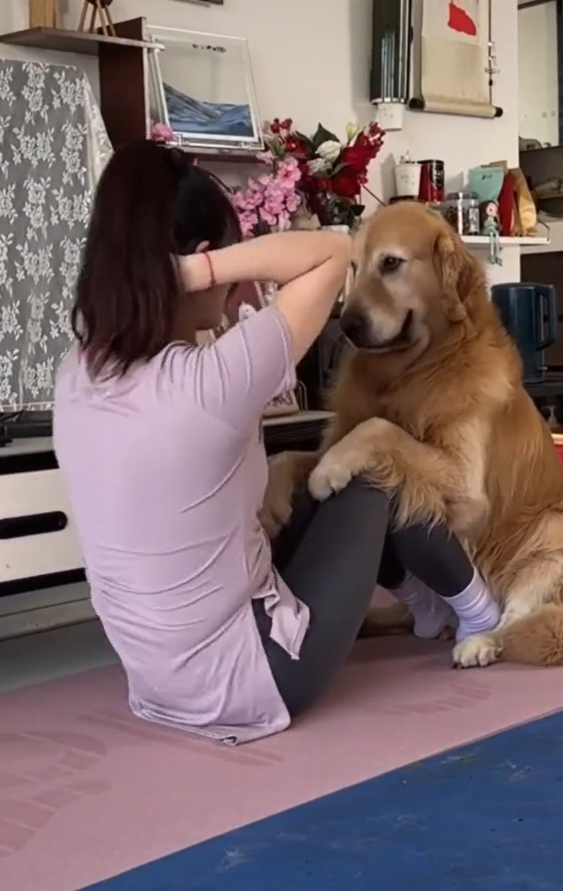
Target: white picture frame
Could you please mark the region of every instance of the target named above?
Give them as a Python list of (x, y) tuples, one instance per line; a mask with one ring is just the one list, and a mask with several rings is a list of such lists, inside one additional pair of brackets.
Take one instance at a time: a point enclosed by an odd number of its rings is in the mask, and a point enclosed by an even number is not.
[(248, 42), (243, 38), (170, 28), (147, 24), (148, 37), (165, 48), (155, 53), (151, 71), (151, 124), (165, 124), (173, 133), (173, 141), (181, 147), (192, 151), (255, 154), (265, 148), (253, 77)]

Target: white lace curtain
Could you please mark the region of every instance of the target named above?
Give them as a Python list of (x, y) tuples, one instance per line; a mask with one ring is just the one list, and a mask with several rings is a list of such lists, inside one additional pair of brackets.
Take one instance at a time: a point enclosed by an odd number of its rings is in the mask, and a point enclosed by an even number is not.
[(111, 154), (111, 147), (86, 75), (76, 67), (0, 60), (0, 411), (26, 410), (45, 410), (52, 407), (54, 380), (57, 367), (72, 340), (69, 317), (89, 217), (92, 194), (100, 173)]

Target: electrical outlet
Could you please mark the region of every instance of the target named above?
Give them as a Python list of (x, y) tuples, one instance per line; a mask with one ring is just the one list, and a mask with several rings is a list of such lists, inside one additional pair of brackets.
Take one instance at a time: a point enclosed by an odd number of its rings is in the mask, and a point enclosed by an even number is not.
[(383, 102), (377, 105), (377, 120), (384, 131), (393, 131), (402, 130), (404, 125), (404, 117), (405, 107), (404, 103), (394, 102)]

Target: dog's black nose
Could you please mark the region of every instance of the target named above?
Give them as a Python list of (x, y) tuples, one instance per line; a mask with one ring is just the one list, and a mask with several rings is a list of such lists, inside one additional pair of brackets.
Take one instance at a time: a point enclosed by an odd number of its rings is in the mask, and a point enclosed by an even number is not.
[(367, 324), (364, 316), (353, 310), (345, 310), (342, 314), (340, 320), (340, 325), (346, 337), (354, 344), (358, 345), (365, 340), (367, 331)]

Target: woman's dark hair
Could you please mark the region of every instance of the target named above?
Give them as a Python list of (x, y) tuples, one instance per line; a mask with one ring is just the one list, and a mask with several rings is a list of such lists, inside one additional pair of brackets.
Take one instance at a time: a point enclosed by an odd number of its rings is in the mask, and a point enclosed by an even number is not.
[(130, 144), (117, 150), (107, 165), (97, 188), (72, 315), (73, 330), (81, 346), (91, 373), (96, 377), (102, 370), (122, 376), (134, 362), (151, 360), (173, 337), (179, 302), (184, 295), (174, 256), (193, 253), (199, 244), (206, 241), (214, 249), (239, 241), (241, 237), (239, 221), (226, 190), (214, 176), (198, 166), (181, 150), (148, 140)]

